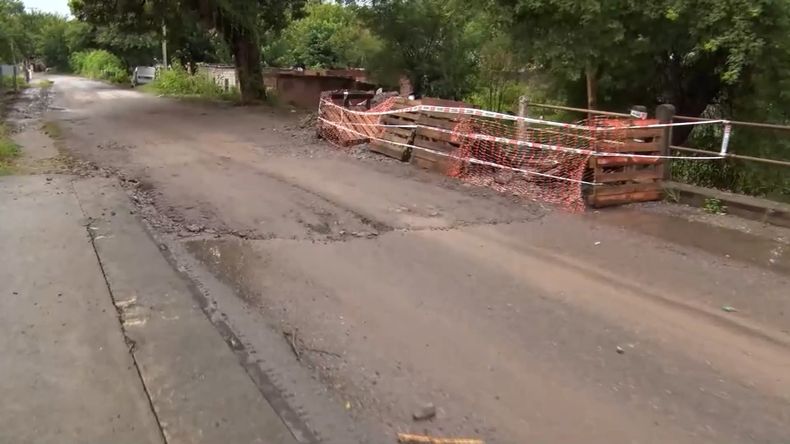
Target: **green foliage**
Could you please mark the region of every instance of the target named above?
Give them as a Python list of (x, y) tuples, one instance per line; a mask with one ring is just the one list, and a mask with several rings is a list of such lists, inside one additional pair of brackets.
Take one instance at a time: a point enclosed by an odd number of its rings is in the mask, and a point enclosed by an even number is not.
[(493, 110), (499, 112), (508, 111), (513, 112), (517, 111), (519, 97), (528, 93), (528, 86), (518, 80), (519, 64), (513, 50), (511, 40), (505, 34), (494, 34), (483, 43), (479, 50), (479, 61), (477, 67), (477, 85), (474, 92), (468, 96), (465, 100), (484, 109)]
[(70, 62), (72, 70), (76, 73), (90, 78), (104, 80), (116, 83), (125, 83), (129, 81), (129, 75), (120, 58), (105, 50), (90, 50), (77, 52), (71, 55)]
[(7, 90), (13, 88), (15, 85), (18, 89), (20, 88), (24, 88), (28, 85), (23, 75), (18, 75), (16, 79), (16, 85), (13, 76), (0, 76), (0, 90)]
[(175, 62), (171, 69), (160, 71), (155, 81), (143, 88), (166, 96), (195, 97), (210, 99), (215, 99), (234, 100), (238, 98), (238, 90), (233, 86), (230, 91), (226, 91), (212, 79), (206, 75), (201, 73), (191, 74), (179, 64)]
[(416, 92), (428, 96), (461, 99), (475, 88), (475, 72), (478, 61), (478, 48), (485, 38), (487, 31), (483, 22), (477, 19), (481, 14), (479, 8), (470, 8), (456, 1), (440, 0), (376, 0), (363, 12), (374, 31), (383, 41), (383, 50), (371, 61), (371, 66), (377, 77), (388, 83), (395, 84), (399, 75), (404, 74), (408, 76)]
[(159, 37), (155, 31), (147, 31), (143, 30), (135, 31), (129, 31), (113, 24), (99, 26), (94, 28), (93, 35), (94, 43), (96, 48), (103, 49), (113, 54), (122, 61), (123, 65), (130, 68), (135, 66), (142, 65), (148, 66), (153, 64), (153, 59), (161, 54), (161, 49)]
[(34, 47), (34, 55), (40, 58), (46, 66), (54, 68), (61, 71), (69, 69), (69, 50), (66, 38), (66, 32), (69, 26), (69, 23), (66, 18), (53, 14), (47, 14), (35, 12), (30, 14), (29, 21), (33, 31)]
[[(784, 0), (702, 0), (691, 2), (679, 0), (661, 0), (644, 3), (623, 0), (491, 0), (491, 7), (496, 8), (503, 24), (508, 26), (520, 49), (532, 64), (556, 74), (560, 88), (563, 82), (583, 82), (584, 72), (590, 72), (599, 85), (598, 100), (605, 106), (621, 109), (635, 103), (651, 106), (661, 102), (674, 103), (681, 114), (698, 115), (727, 88), (744, 86), (760, 63), (775, 52), (776, 46), (768, 42), (786, 41), (788, 6)], [(576, 106), (584, 103), (582, 95), (577, 97)]]
[(286, 26), (289, 18), (296, 16), (303, 5), (305, 0), (221, 0), (209, 2), (202, 0), (189, 0), (183, 1), (161, 0), (142, 1), (120, 0), (112, 3), (102, 0), (70, 0), (70, 7), (77, 18), (97, 26), (114, 26), (125, 32), (132, 30), (138, 33), (161, 31), (163, 23), (173, 30), (185, 29), (188, 21), (200, 24), (204, 32), (214, 31), (224, 40), (234, 57), (243, 101), (255, 101), (265, 97), (259, 43), (259, 36), (265, 33), (274, 33)]
[(9, 62), (15, 62), (21, 60), (28, 51), (29, 43), (29, 31), (25, 26), (25, 19), (24, 6), (20, 1), (14, 0), (0, 0), (0, 61)]
[(20, 155), (20, 147), (10, 139), (8, 132), (4, 124), (0, 122), (0, 175), (9, 173), (14, 159)]
[(723, 204), (721, 200), (714, 198), (708, 198), (704, 200), (703, 209), (704, 211), (710, 214), (726, 214), (728, 208)]
[(333, 3), (310, 2), (306, 8), (304, 17), (290, 23), (280, 36), (265, 47), (263, 52), (267, 63), (276, 66), (286, 66), (303, 65), (309, 68), (338, 68), (367, 66), (372, 56), (380, 50), (381, 42), (363, 24), (353, 8)]

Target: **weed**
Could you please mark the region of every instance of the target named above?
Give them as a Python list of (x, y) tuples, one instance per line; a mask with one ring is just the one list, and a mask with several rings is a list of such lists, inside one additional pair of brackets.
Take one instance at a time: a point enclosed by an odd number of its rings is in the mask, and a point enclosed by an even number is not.
[(8, 174), (11, 172), (12, 162), (20, 153), (20, 147), (10, 139), (6, 128), (4, 124), (0, 123), (0, 175)]
[(166, 96), (191, 97), (218, 100), (238, 100), (238, 90), (232, 86), (227, 92), (211, 78), (208, 75), (199, 73), (195, 74), (191, 74), (179, 64), (174, 64), (171, 68), (167, 70), (160, 71), (156, 79), (151, 83), (141, 88), (145, 91), (152, 92)]
[(679, 191), (675, 189), (667, 188), (664, 193), (664, 199), (668, 202), (675, 203), (679, 203), (681, 199), (681, 197)]
[(708, 198), (704, 200), (703, 209), (704, 211), (710, 214), (726, 214), (727, 210), (727, 206), (723, 205), (722, 201), (716, 198)]
[[(14, 88), (14, 80), (13, 76), (0, 76), (0, 90), (6, 90)], [(24, 76), (18, 75), (16, 83), (17, 89), (21, 89), (25, 88), (29, 85), (26, 81)]]

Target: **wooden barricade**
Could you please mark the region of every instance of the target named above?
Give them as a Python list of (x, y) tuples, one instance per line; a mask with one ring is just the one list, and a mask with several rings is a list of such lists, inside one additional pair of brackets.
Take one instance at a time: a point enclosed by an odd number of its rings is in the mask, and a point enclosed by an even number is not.
[[(455, 130), (462, 117), (461, 115), (443, 113), (421, 112), (418, 121), (421, 126), (415, 132), (414, 145), (429, 150), (447, 154), (454, 152), (460, 145), (460, 140), (452, 140), (453, 136), (446, 132), (438, 131), (424, 127), (438, 128), (446, 130)], [(419, 167), (445, 173), (454, 163), (452, 159), (444, 155), (418, 149), (414, 149), (411, 158), (411, 163)], [(429, 98), (424, 98), (421, 102), (425, 105), (472, 108), (475, 106), (462, 102)]]
[(345, 131), (336, 127), (336, 142), (343, 146), (352, 146), (367, 142), (370, 136), (375, 134), (376, 128), (370, 125), (376, 123), (376, 117), (362, 114), (343, 113), (344, 109), (359, 111), (369, 111), (374, 93), (363, 91), (326, 91), (321, 93), (321, 99), (330, 101), (339, 107), (327, 107), (323, 111), (324, 118), (341, 126), (347, 126), (355, 131)]
[[(375, 140), (371, 140), (369, 148), (370, 150), (405, 162), (409, 160), (412, 151), (410, 147), (403, 145), (412, 145), (414, 142), (415, 132), (414, 128), (405, 128), (397, 127), (397, 125), (415, 125), (420, 117), (419, 113), (401, 113), (397, 114), (389, 114), (382, 116), (381, 123), (385, 125), (395, 125), (386, 127), (379, 137), (385, 141)], [(398, 110), (415, 106), (420, 105), (421, 102), (417, 100), (409, 100), (405, 98), (397, 98), (391, 110)], [(387, 143), (387, 141), (394, 142), (396, 143)]]
[[(600, 185), (594, 186), (588, 196), (588, 202), (593, 208), (637, 202), (660, 200), (663, 195), (662, 180), (664, 176), (664, 164), (663, 159), (647, 157), (607, 156), (596, 156), (591, 158), (589, 166), (592, 171), (593, 181)], [(596, 151), (625, 154), (646, 155), (661, 155), (666, 132), (664, 128), (631, 128), (624, 130), (626, 134), (619, 133), (616, 141), (601, 140), (597, 142)], [(634, 120), (626, 122), (628, 126), (657, 124), (658, 120)]]

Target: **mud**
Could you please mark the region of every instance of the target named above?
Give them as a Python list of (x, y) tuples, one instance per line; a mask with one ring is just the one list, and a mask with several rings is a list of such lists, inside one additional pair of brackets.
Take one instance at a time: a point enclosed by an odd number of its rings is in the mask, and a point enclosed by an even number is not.
[[(241, 109), (166, 100), (75, 78), (56, 77), (54, 106), (48, 116), (64, 128), (64, 150), (99, 171), (122, 177), (132, 200), (178, 266), (203, 290), (212, 316), (221, 316), (284, 395), (324, 442), (392, 442), (397, 431), (485, 438), (487, 443), (556, 442), (646, 442), (711, 443), (778, 442), (787, 437), (790, 414), (790, 303), (785, 234), (754, 225), (744, 230), (736, 219), (710, 221), (681, 212), (636, 207), (575, 216), (433, 175), (361, 150), (342, 152), (316, 141), (293, 114), (266, 108)], [(411, 413), (428, 402), (437, 406), (436, 418), (415, 424)]]
[[(641, 206), (601, 211), (590, 216), (593, 220), (626, 228), (632, 231), (658, 238), (669, 243), (677, 244), (698, 249), (721, 257), (730, 258), (770, 270), (790, 275), (790, 237), (781, 228), (776, 227), (770, 228), (760, 227), (760, 231), (767, 231), (772, 236), (755, 235), (753, 229), (746, 229), (749, 224), (740, 221), (741, 229), (722, 226), (727, 223), (712, 224), (709, 219), (717, 216), (711, 216), (704, 221), (683, 216), (646, 211)], [(727, 217), (732, 220), (737, 218)]]

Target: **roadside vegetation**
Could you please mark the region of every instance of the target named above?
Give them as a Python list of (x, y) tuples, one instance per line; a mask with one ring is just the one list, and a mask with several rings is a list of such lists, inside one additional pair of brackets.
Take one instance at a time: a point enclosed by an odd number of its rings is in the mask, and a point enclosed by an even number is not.
[(93, 79), (105, 80), (110, 82), (122, 84), (129, 82), (129, 75), (120, 58), (113, 54), (105, 50), (91, 50), (73, 53), (70, 58), (70, 65), (73, 72)]
[(156, 78), (151, 84), (144, 85), (142, 89), (148, 91), (167, 96), (188, 97), (218, 100), (238, 100), (239, 96), (237, 88), (233, 87), (226, 91), (212, 79), (206, 75), (201, 73), (191, 74), (179, 63), (175, 63), (167, 70), (160, 70)]
[(16, 86), (19, 90), (28, 86), (24, 76), (17, 76), (15, 83), (13, 76), (0, 76), (0, 91), (5, 91), (12, 90)]
[[(27, 60), (105, 80), (125, 83), (135, 66), (161, 63), (161, 42), (167, 40), (169, 65), (185, 67), (166, 72), (153, 88), (160, 94), (216, 98), (226, 95), (199, 76), (188, 76), (199, 62), (235, 64), (239, 81), (238, 100), (258, 103), (267, 93), (261, 80), (263, 67), (303, 67), (307, 69), (366, 68), (372, 81), (386, 88), (398, 88), (401, 77), (407, 77), (416, 94), (465, 101), (492, 111), (516, 112), (520, 95), (526, 95), (532, 101), (624, 112), (637, 103), (652, 109), (660, 103), (674, 103), (679, 115), (790, 124), (790, 7), (785, 0), (705, 0), (690, 2), (659, 0), (646, 4), (622, 0), (381, 0), (359, 1), (283, 0), (275, 2), (221, 1), (214, 12), (197, 1), (108, 2), (100, 0), (70, 0), (73, 18), (27, 11), (19, 0), (0, 0), (0, 62)], [(671, 173), (679, 181), (790, 201), (790, 177), (786, 170), (729, 160), (720, 162), (675, 162)], [(737, 129), (729, 149), (740, 154), (790, 160), (790, 136)], [(673, 143), (713, 149), (722, 137), (711, 128), (675, 130)], [(530, 113), (552, 119), (580, 120), (586, 115), (550, 112), (532, 107)]]
[(11, 139), (7, 129), (4, 123), (0, 122), (0, 175), (9, 174), (12, 170), (13, 160), (20, 155), (20, 147), (15, 143)]

